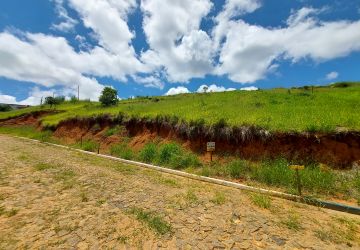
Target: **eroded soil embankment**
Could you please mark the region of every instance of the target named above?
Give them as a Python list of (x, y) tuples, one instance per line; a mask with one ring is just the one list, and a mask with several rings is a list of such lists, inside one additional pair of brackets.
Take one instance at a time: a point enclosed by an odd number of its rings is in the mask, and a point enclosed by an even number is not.
[[(172, 125), (167, 122), (160, 122), (156, 120), (143, 119), (115, 120), (107, 116), (102, 117), (82, 119), (71, 119), (60, 123), (55, 129), (54, 136), (73, 142), (80, 140), (80, 137), (101, 140), (104, 145), (109, 145), (119, 142), (123, 136), (130, 136), (131, 138), (129, 145), (135, 149), (139, 149), (146, 143), (159, 137), (167, 141), (174, 140), (180, 143), (185, 147), (197, 153), (202, 154), (204, 153), (207, 141), (216, 141), (216, 154), (220, 157), (225, 154), (239, 156), (245, 159), (254, 160), (260, 160), (266, 158), (275, 158), (284, 157), (289, 160), (298, 163), (318, 162), (339, 168), (349, 168), (355, 164), (360, 164), (360, 132), (324, 133), (276, 133), (270, 134), (263, 130), (251, 127), (241, 127), (235, 128), (225, 127), (193, 127), (188, 124), (182, 124)], [(125, 134), (105, 137), (104, 133), (107, 129), (117, 125), (123, 125), (126, 129)]]

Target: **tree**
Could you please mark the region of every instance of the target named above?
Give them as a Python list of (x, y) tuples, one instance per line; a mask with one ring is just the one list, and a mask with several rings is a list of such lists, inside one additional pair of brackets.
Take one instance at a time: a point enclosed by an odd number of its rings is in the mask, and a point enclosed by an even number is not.
[(49, 96), (45, 98), (45, 103), (43, 104), (47, 104), (50, 105), (50, 109), (53, 106), (55, 106), (59, 104), (60, 104), (65, 101), (65, 97), (64, 96), (60, 96), (56, 97)]
[(102, 92), (101, 97), (100, 95), (99, 100), (103, 106), (108, 106), (115, 105), (118, 103), (117, 90), (114, 89), (110, 87), (105, 87)]
[(6, 112), (12, 110), (11, 106), (7, 104), (0, 104), (0, 112)]

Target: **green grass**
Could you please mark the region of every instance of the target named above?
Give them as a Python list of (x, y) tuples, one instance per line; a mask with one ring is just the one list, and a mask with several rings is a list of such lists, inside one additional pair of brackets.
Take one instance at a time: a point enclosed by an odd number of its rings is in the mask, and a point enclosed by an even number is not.
[(290, 210), (287, 216), (287, 217), (281, 220), (281, 223), (289, 229), (296, 231), (298, 231), (302, 228), (299, 215), (291, 211)]
[(98, 150), (99, 144), (99, 143), (90, 139), (87, 139), (82, 141), (82, 142), (83, 143), (79, 142), (72, 146), (79, 148), (86, 151), (92, 152), (96, 152)]
[(128, 212), (135, 215), (137, 220), (144, 222), (145, 224), (157, 233), (161, 235), (163, 235), (171, 232), (171, 225), (165, 221), (162, 217), (153, 212), (146, 211), (142, 209), (138, 208), (133, 208)]
[(253, 204), (261, 208), (268, 209), (271, 207), (271, 198), (269, 196), (261, 194), (254, 193), (250, 195), (251, 200)]
[(39, 171), (43, 171), (49, 169), (55, 168), (57, 167), (52, 164), (46, 163), (39, 163), (35, 165), (34, 168)]
[(118, 144), (112, 145), (110, 149), (110, 154), (114, 156), (129, 160), (130, 160), (134, 159), (135, 155), (135, 153), (130, 149), (126, 143), (120, 143)]
[(222, 192), (216, 191), (218, 192), (215, 192), (214, 196), (211, 200), (211, 202), (215, 203), (213, 204), (221, 205), (225, 203), (226, 202), (226, 198), (224, 193)]
[(7, 134), (25, 137), (42, 141), (47, 142), (57, 143), (58, 141), (52, 137), (52, 131), (48, 130), (44, 130), (40, 131), (35, 128), (32, 126), (12, 126), (14, 127), (6, 126), (0, 126), (0, 134)]
[(175, 169), (182, 169), (192, 167), (197, 167), (201, 165), (201, 164), (197, 156), (189, 151), (183, 149), (179, 144), (175, 143), (168, 143), (161, 145), (156, 144), (152, 142), (147, 143), (139, 153), (138, 159), (144, 162), (149, 163), (160, 164), (158, 165), (164, 166)]
[[(360, 101), (360, 84), (353, 84), (346, 88), (324, 87), (314, 89), (314, 94), (310, 90), (300, 89), (291, 89), (290, 94), (288, 89), (274, 89), (248, 92), (244, 91), (238, 91), (218, 93), (196, 94), (188, 94), (165, 97), (156, 97), (160, 101), (154, 102), (152, 98), (144, 98), (120, 101), (118, 106), (104, 108), (99, 103), (85, 102), (72, 103), (67, 102), (55, 108), (64, 112), (42, 117), (43, 125), (56, 125), (62, 120), (76, 116), (83, 117), (106, 113), (116, 115), (120, 112), (133, 116), (154, 118), (159, 115), (168, 116), (176, 115), (179, 120), (194, 121), (202, 119), (207, 124), (213, 124), (224, 118), (229, 125), (239, 125), (248, 124), (263, 127), (273, 131), (332, 131), (338, 126), (344, 127), (355, 130), (360, 130)], [(28, 112), (42, 109), (38, 107), (32, 107), (27, 109), (0, 113), (0, 119), (14, 116)]]

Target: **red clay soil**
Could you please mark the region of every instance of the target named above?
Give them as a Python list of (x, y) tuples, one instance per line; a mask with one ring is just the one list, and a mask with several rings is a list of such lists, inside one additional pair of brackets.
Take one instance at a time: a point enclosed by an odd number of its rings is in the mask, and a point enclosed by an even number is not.
[[(284, 157), (297, 163), (304, 163), (315, 162), (322, 163), (340, 168), (348, 168), (356, 164), (360, 163), (360, 132), (349, 132), (347, 133), (331, 133), (327, 134), (301, 133), (276, 133), (264, 138), (258, 136), (248, 140), (242, 141), (237, 141), (226, 139), (211, 139), (216, 142), (216, 155), (218, 157), (225, 153), (229, 155), (239, 156), (244, 159), (255, 160)], [(160, 137), (162, 141), (177, 141), (184, 147), (189, 149), (199, 154), (204, 154), (206, 143), (210, 138), (203, 137), (189, 138), (177, 132), (176, 129), (171, 127), (144, 123), (140, 121), (137, 124), (131, 123), (124, 124), (127, 130), (127, 134), (131, 139), (129, 146), (135, 150), (139, 150), (147, 143)], [(104, 139), (103, 133), (107, 128), (115, 125), (112, 121), (107, 119), (102, 120), (79, 120), (73, 119), (59, 124), (55, 131), (54, 135), (60, 138), (66, 138), (74, 142), (80, 140), (81, 136), (84, 138), (93, 138), (96, 140), (103, 140), (107, 146), (122, 140), (120, 136), (114, 136)]]
[(18, 116), (7, 119), (0, 119), (0, 125), (7, 126), (17, 126), (32, 125), (37, 127), (41, 125), (40, 124), (39, 118), (43, 117), (43, 116), (51, 114), (56, 112), (58, 111), (53, 111), (45, 110), (43, 111), (37, 111)]
[[(349, 168), (360, 163), (360, 132), (322, 133), (275, 133), (265, 136), (257, 135), (249, 136), (245, 141), (238, 138), (219, 136), (213, 138), (205, 134), (193, 137), (189, 137), (174, 127), (154, 122), (134, 121), (120, 122), (126, 129), (125, 134), (105, 137), (104, 133), (108, 128), (120, 124), (107, 116), (84, 119), (71, 119), (60, 123), (54, 130), (54, 135), (67, 143), (74, 143), (80, 141), (80, 139), (92, 139), (97, 141), (101, 141), (101, 149), (107, 149), (113, 144), (119, 143), (126, 137), (130, 137), (129, 146), (136, 151), (140, 150), (145, 144), (160, 137), (162, 142), (176, 141), (186, 148), (200, 155), (204, 154), (207, 141), (216, 141), (216, 149), (215, 158), (221, 159), (221, 155), (226, 154), (228, 155), (239, 156), (244, 159), (253, 160), (271, 159), (283, 157), (295, 163), (304, 163), (315, 162), (322, 163), (339, 168)], [(33, 125), (37, 123), (37, 120), (42, 114), (14, 118), (0, 123), (4, 125)]]

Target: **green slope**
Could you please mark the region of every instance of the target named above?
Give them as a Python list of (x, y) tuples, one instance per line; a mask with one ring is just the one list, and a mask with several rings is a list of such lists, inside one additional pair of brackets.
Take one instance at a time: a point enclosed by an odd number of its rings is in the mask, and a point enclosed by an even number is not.
[[(225, 119), (229, 125), (256, 125), (274, 131), (332, 131), (339, 127), (343, 127), (353, 130), (360, 130), (360, 83), (355, 83), (345, 88), (331, 86), (314, 88), (314, 91), (303, 89), (277, 89), (245, 92), (247, 91), (238, 91), (218, 93), (196, 94), (188, 94), (166, 97), (141, 98), (121, 101), (117, 106), (106, 108), (95, 102), (82, 102), (74, 104), (68, 102), (58, 106), (56, 110), (63, 110), (64, 112), (43, 117), (43, 125), (55, 125), (60, 121), (72, 117), (79, 116), (83, 117), (106, 113), (115, 115), (121, 112), (142, 117), (155, 117), (159, 115), (174, 115), (187, 121), (200, 119), (204, 119), (207, 124), (212, 124), (221, 119)], [(32, 107), (27, 109), (0, 113), (1, 119), (40, 109), (42, 107)]]

